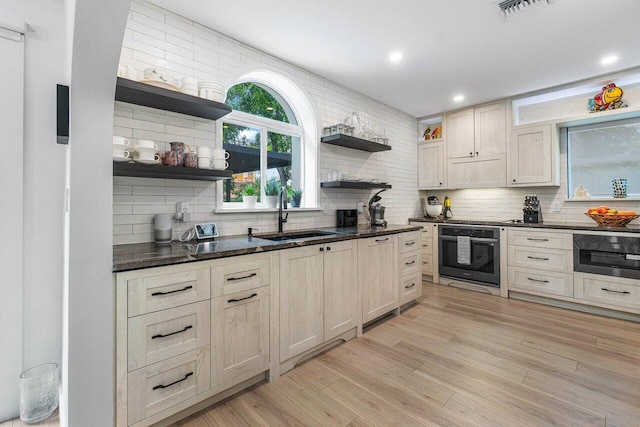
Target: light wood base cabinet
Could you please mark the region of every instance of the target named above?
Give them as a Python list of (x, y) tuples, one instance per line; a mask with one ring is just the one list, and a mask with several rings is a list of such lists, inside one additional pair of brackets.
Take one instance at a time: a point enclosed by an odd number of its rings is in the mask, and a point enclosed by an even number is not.
[(640, 313), (640, 281), (635, 279), (607, 276), (577, 272), (574, 275), (575, 298), (590, 303), (609, 308), (632, 312), (636, 313)]
[(269, 316), (270, 312), (269, 299), (269, 287), (265, 286), (212, 299), (211, 304), (211, 338), (212, 348), (211, 365), (212, 387), (222, 386), (226, 389), (269, 369)]
[(332, 339), (358, 326), (358, 318), (357, 265), (358, 261), (357, 240), (348, 240), (350, 241), (335, 242), (325, 245), (324, 260), (324, 300), (324, 342)]
[(389, 235), (359, 240), (359, 253), (361, 254), (359, 279), (361, 283), (362, 295), (362, 323), (366, 323), (398, 307), (399, 300), (398, 287), (398, 252), (397, 235)]

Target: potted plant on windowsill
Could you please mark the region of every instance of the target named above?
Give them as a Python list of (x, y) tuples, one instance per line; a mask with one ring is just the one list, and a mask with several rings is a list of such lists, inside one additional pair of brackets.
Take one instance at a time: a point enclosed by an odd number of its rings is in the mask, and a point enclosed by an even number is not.
[(252, 209), (256, 207), (257, 199), (257, 190), (254, 184), (249, 183), (245, 186), (243, 190), (243, 204), (244, 208), (248, 209)]
[(280, 189), (279, 180), (273, 178), (268, 180), (265, 186), (265, 203), (267, 208), (275, 208), (277, 205), (278, 196)]
[(291, 197), (291, 207), (297, 207), (299, 208), (301, 204), (301, 198), (303, 193), (303, 189), (297, 188), (292, 190)]

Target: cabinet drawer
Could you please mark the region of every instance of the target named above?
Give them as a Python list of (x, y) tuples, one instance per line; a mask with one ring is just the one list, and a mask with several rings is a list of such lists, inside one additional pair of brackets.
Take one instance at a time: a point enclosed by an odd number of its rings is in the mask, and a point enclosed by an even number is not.
[(127, 278), (128, 306), (128, 316), (130, 317), (175, 307), (208, 299), (210, 298), (210, 274), (209, 269), (194, 269), (177, 271), (172, 267), (157, 268), (128, 273)]
[(582, 273), (575, 273), (575, 298), (583, 300), (596, 302), (620, 307), (640, 310), (640, 281), (632, 279), (612, 277)]
[(217, 297), (269, 285), (270, 281), (270, 254), (256, 254), (222, 259), (217, 261), (215, 265), (211, 268), (211, 291), (213, 297)]
[(426, 258), (423, 254), (422, 261), (422, 273), (425, 274), (432, 275), (433, 273), (433, 257), (431, 256), (426, 256)]
[(210, 344), (210, 304), (209, 300), (131, 318), (128, 321), (128, 372), (198, 348)]
[(421, 242), (420, 232), (417, 231), (404, 233), (399, 234), (399, 249), (400, 253), (405, 253), (409, 252), (416, 251), (420, 248)]
[(566, 273), (573, 273), (573, 253), (570, 251), (555, 249), (531, 248), (522, 246), (508, 245), (508, 266), (541, 269), (546, 271), (550, 271)]
[(530, 269), (515, 267), (508, 267), (508, 286), (509, 290), (524, 291), (522, 292), (531, 291), (540, 292), (549, 294), (573, 297), (573, 274), (551, 272), (542, 270)]
[(427, 255), (431, 255), (433, 252), (433, 245), (431, 240), (425, 242), (424, 239), (421, 246), (421, 249), (423, 256)]
[(421, 292), (422, 280), (421, 273), (418, 273), (411, 276), (403, 277), (400, 281), (399, 297), (399, 301), (400, 305), (404, 304), (413, 300), (419, 297), (423, 293)]
[(556, 249), (573, 250), (573, 235), (570, 233), (555, 232), (541, 231), (523, 230), (515, 228), (508, 228), (508, 245), (516, 245), (549, 249)]
[(433, 224), (429, 223), (421, 222), (410, 222), (409, 225), (414, 226), (418, 226), (422, 227), (422, 230), (420, 230), (421, 235), (423, 239), (426, 238), (431, 238), (433, 234), (433, 230), (434, 228)]
[(421, 268), (421, 260), (418, 252), (409, 253), (403, 254), (399, 257), (400, 261), (399, 264), (399, 268), (400, 276), (405, 276), (417, 273)]
[(204, 392), (210, 388), (210, 347), (206, 346), (199, 349), (149, 366), (132, 372), (128, 374), (128, 425), (133, 424)]

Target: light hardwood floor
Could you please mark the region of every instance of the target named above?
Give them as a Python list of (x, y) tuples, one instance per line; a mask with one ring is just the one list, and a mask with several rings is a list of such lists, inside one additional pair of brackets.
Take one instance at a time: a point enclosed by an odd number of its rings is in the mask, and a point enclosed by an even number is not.
[(363, 336), (328, 351), (305, 363), (271, 383), (262, 383), (239, 395), (200, 412), (176, 424), (182, 427), (247, 426), (347, 426), (429, 425), (534, 426), (557, 425), (586, 426), (640, 426), (640, 324), (607, 318), (425, 283), (423, 296), (418, 303), (398, 317), (388, 318), (368, 330)]
[(27, 427), (31, 426), (44, 427), (60, 427), (60, 422), (59, 417), (57, 409), (56, 412), (49, 418), (39, 423), (31, 424), (27, 424), (21, 421), (19, 418), (2, 422), (0, 422), (0, 427)]

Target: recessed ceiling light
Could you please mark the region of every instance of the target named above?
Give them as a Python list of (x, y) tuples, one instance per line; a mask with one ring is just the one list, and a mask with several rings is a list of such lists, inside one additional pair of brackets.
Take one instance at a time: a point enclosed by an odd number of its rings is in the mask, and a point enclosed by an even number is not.
[(460, 102), (464, 100), (464, 96), (462, 95), (456, 95), (458, 96), (454, 96), (453, 100), (456, 102)]
[(401, 60), (403, 56), (401, 52), (392, 52), (389, 57), (389, 60), (392, 62), (397, 62)]
[(614, 63), (619, 59), (618, 57), (614, 55), (604, 57), (601, 61), (601, 64), (604, 65), (608, 65)]

